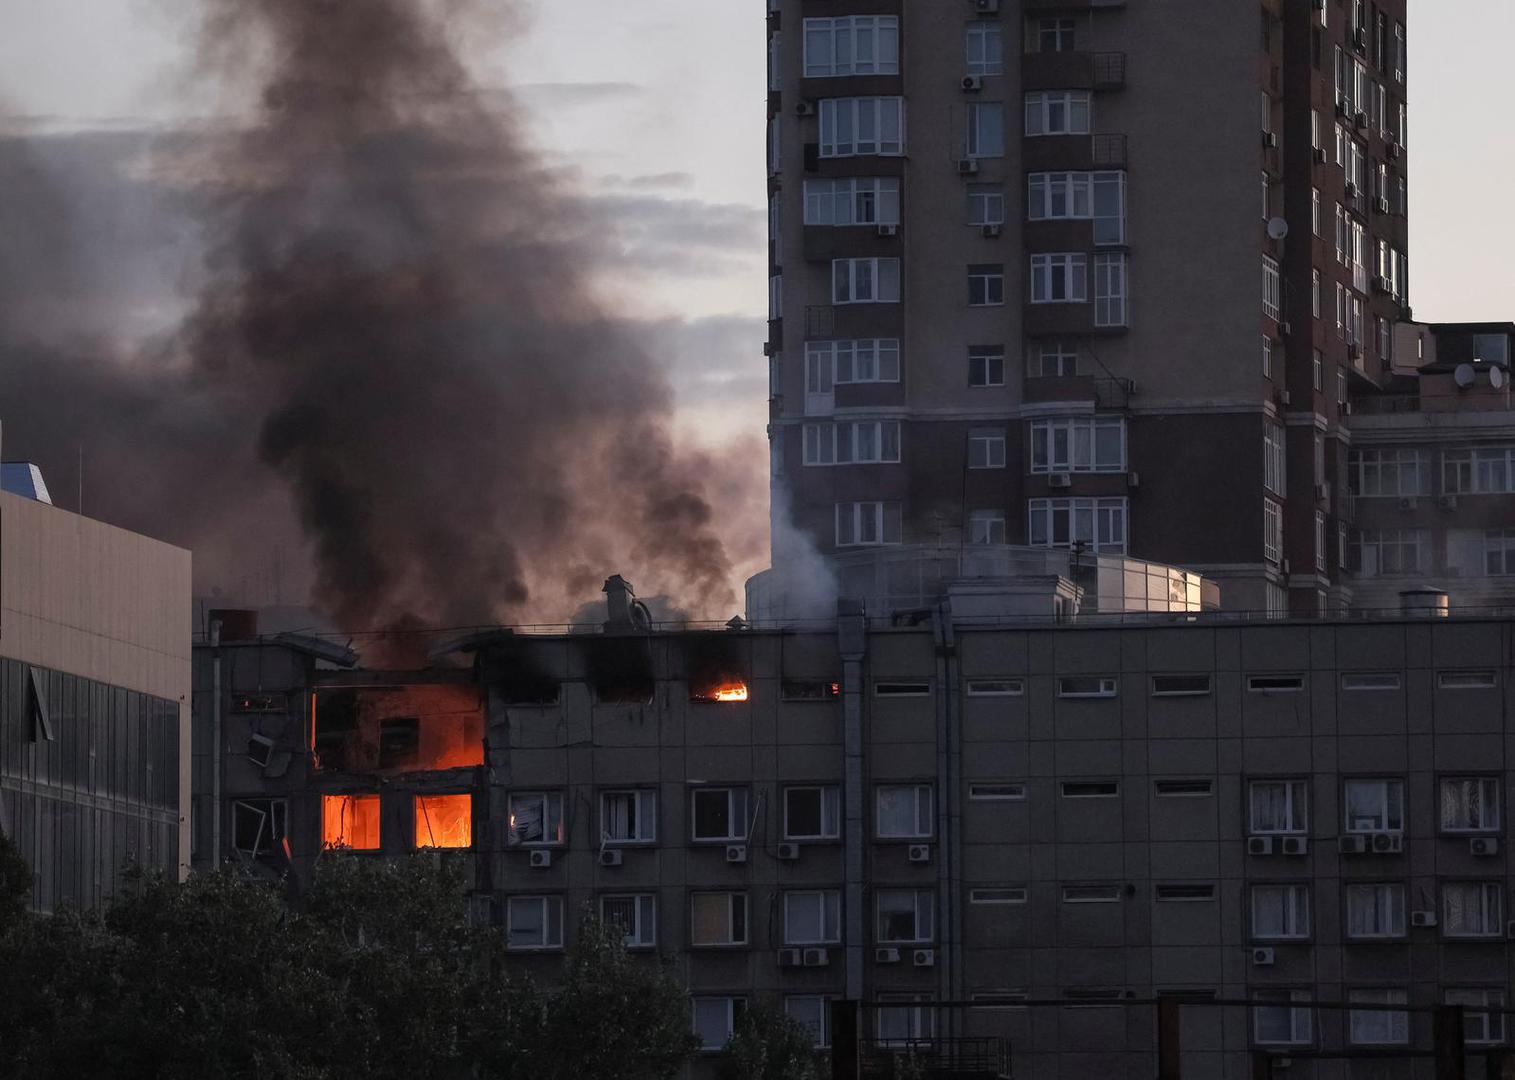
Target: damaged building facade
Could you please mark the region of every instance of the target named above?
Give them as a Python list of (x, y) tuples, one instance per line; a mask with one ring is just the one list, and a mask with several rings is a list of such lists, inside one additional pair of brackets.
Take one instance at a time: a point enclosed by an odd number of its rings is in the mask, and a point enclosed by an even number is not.
[[(775, 1002), (830, 1044), (829, 1002), (861, 1000), (864, 1055), (914, 1051), (1022, 1077), (1151, 1075), (1156, 1052), (1155, 996), (1182, 994), (1184, 1076), (1248, 1076), (1259, 1053), (1308, 1078), (1431, 1077), (1432, 1005), (1464, 1005), (1467, 1052), (1478, 1060), (1503, 1051), (1515, 928), (1505, 821), (1515, 625), (1505, 619), (1407, 614), (1375, 620), (1236, 621), (1219, 614), (1003, 622), (955, 615), (951, 605), (881, 617), (847, 606), (826, 625), (668, 632), (645, 628), (634, 605), (612, 595), (614, 618), (597, 633), (477, 633), (437, 649), (471, 667), (394, 675), (331, 667), (289, 640), (235, 647), (304, 659), (305, 669), (259, 676), (293, 694), (277, 727), (227, 727), (230, 757), (256, 734), (274, 741), (267, 764), (226, 779), (225, 814), (253, 798), (285, 799), (283, 835), (297, 868), (329, 842), (389, 851), (446, 845), (424, 826), (426, 798), (471, 795), (468, 843), (477, 913), (498, 923), (521, 970), (551, 979), (585, 905), (622, 925), (633, 951), (667, 959), (690, 988), (692, 1029), (714, 1053), (751, 1002)], [(458, 718), (443, 740), (480, 738), (474, 758), (429, 751), (428, 716)], [(222, 645), (224, 693), (241, 695), (255, 668)], [(228, 817), (224, 857), (248, 857)]]

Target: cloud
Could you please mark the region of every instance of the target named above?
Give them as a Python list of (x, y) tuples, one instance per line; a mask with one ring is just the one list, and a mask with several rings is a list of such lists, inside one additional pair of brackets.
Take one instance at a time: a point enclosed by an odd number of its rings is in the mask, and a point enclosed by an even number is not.
[(645, 191), (675, 189), (686, 189), (694, 186), (696, 179), (692, 173), (675, 171), (655, 174), (624, 176), (617, 174), (611, 174), (601, 177), (600, 182), (606, 188), (623, 188), (635, 191)]
[(516, 85), (509, 90), (532, 106), (553, 106), (572, 107), (596, 104), (609, 100), (620, 100), (641, 94), (646, 88), (630, 82), (539, 82)]
[(697, 199), (611, 193), (584, 197), (585, 214), (597, 222), (603, 231), (600, 242), (619, 268), (633, 267), (641, 271), (693, 278), (746, 271), (764, 259), (766, 213), (757, 207), (728, 203), (713, 203)]

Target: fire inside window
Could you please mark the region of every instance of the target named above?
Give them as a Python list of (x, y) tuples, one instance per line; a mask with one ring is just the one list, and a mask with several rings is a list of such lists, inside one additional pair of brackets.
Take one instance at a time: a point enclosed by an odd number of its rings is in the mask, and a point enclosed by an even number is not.
[(326, 795), (322, 801), (323, 846), (327, 848), (345, 848), (357, 851), (371, 851), (380, 849), (380, 797), (376, 795)]
[(415, 796), (415, 847), (420, 848), (469, 848), (471, 844), (471, 794)]
[(722, 677), (702, 685), (691, 686), (690, 699), (694, 702), (737, 702), (749, 700), (749, 692), (746, 683), (738, 679)]

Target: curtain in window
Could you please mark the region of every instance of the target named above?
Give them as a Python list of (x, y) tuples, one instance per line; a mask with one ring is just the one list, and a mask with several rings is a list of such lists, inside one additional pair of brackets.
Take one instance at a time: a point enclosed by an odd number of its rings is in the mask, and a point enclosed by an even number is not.
[(1286, 916), (1286, 893), (1280, 888), (1255, 888), (1252, 897), (1254, 935), (1261, 938), (1279, 937), (1287, 934), (1290, 930)]
[(625, 840), (633, 838), (634, 828), (634, 795), (614, 795), (606, 798), (604, 827), (607, 838), (615, 840)]
[(511, 807), (510, 838), (511, 843), (542, 842), (545, 838), (544, 802), (540, 800), (512, 800)]
[(1483, 826), (1487, 819), (1487, 809), (1484, 804), (1484, 784), (1478, 779), (1444, 780), (1441, 787), (1442, 819), (1443, 827), (1451, 829), (1475, 829)]
[(725, 943), (731, 940), (730, 910), (731, 900), (727, 893), (713, 894), (697, 894), (692, 901), (692, 940), (697, 944), (714, 944)]

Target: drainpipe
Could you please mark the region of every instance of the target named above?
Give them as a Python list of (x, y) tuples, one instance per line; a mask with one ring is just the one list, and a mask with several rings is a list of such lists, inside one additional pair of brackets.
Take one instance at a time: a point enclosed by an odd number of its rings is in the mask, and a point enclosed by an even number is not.
[(862, 721), (863, 664), (866, 648), (866, 621), (862, 605), (857, 600), (838, 600), (837, 632), (839, 652), (842, 659), (842, 692), (844, 755), (843, 793), (844, 805), (844, 891), (846, 1000), (857, 1001), (864, 997), (865, 920), (864, 915), (864, 871), (865, 803)]
[[(940, 946), (938, 974), (939, 994), (948, 1000), (961, 1001), (961, 967), (958, 952), (958, 912), (956, 903), (958, 891), (954, 886), (954, 870), (958, 862), (960, 841), (957, 771), (958, 760), (956, 728), (953, 717), (953, 705), (957, 682), (956, 646), (949, 600), (943, 599), (932, 614), (936, 656), (937, 752), (936, 817), (938, 832), (938, 902)], [(959, 1010), (951, 1010), (945, 1019), (949, 1038), (957, 1034)]]
[(222, 740), (222, 659), (220, 640), (222, 624), (220, 620), (213, 620), (210, 625), (210, 642), (213, 648), (211, 768), (212, 775), (211, 794), (211, 863), (213, 869), (219, 868), (221, 861), (222, 827), (222, 800), (221, 796), (223, 763)]

